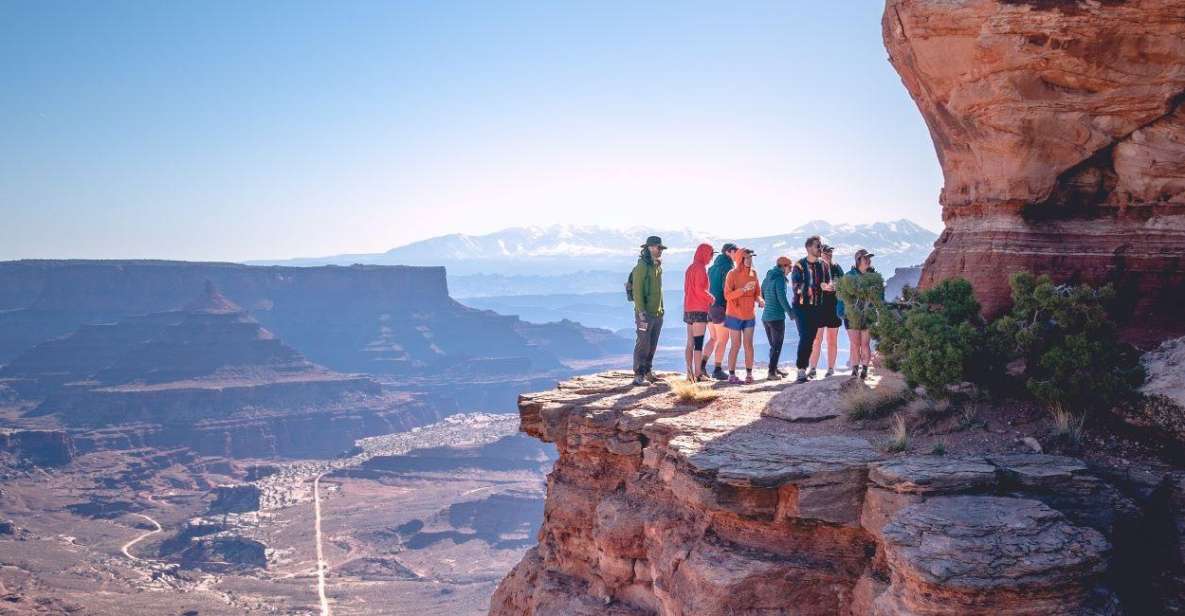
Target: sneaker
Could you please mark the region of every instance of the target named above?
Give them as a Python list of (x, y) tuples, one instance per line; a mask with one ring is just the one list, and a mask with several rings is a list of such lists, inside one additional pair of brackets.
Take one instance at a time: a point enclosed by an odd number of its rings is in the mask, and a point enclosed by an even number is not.
[(824, 378), (829, 378), (833, 376), (835, 372), (833, 368), (828, 368), (825, 374)]
[(814, 379), (817, 377), (817, 373), (815, 368), (811, 368), (807, 374), (807, 378), (810, 379)]
[(741, 382), (739, 378), (734, 374), (728, 376), (727, 382), (730, 384), (740, 384)]
[(767, 380), (781, 380), (783, 377), (781, 371), (775, 370), (773, 371), (769, 371), (767, 376)]
[(644, 376), (645, 380), (649, 381), (651, 383), (656, 383), (660, 381), (659, 377), (652, 371), (648, 371)]
[(636, 386), (642, 386), (648, 384), (643, 375), (636, 375), (633, 380), (633, 384)]
[(777, 369), (777, 373), (783, 378), (791, 376), (789, 375), (791, 374), (787, 371), (782, 370), (780, 369), (781, 368)]
[(868, 375), (868, 367), (869, 366), (866, 365), (862, 366), (861, 371), (860, 378), (863, 379), (867, 379)]
[(755, 382), (751, 373), (747, 373), (744, 382), (747, 384), (751, 384)]
[(799, 369), (797, 375), (796, 383), (805, 383), (809, 380), (806, 373), (805, 370)]
[(724, 380), (728, 380), (729, 375), (718, 366), (717, 366), (712, 374), (712, 378), (723, 381)]

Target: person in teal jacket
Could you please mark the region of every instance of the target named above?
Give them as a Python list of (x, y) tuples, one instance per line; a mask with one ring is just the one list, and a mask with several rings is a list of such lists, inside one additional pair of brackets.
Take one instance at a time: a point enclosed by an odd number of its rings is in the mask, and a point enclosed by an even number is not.
[(738, 247), (732, 243), (725, 243), (713, 263), (708, 269), (709, 291), (714, 298), (714, 302), (709, 311), (709, 338), (703, 350), (701, 372), (706, 372), (706, 363), (708, 358), (714, 356), (715, 368), (711, 376), (718, 380), (726, 380), (729, 375), (721, 368), (730, 336), (723, 324), (726, 317), (726, 300), (724, 292), (724, 284), (728, 273), (734, 266), (733, 256)]
[(631, 274), (631, 284), (635, 308), (635, 317), (637, 338), (634, 351), (633, 366), (635, 375), (634, 384), (639, 385), (658, 382), (658, 377), (653, 373), (652, 365), (662, 326), (664, 310), (663, 304), (661, 254), (666, 248), (659, 237), (651, 235), (642, 246), (638, 261)]
[(793, 262), (785, 256), (778, 258), (775, 266), (768, 271), (761, 285), (765, 305), (761, 317), (770, 346), (769, 365), (767, 379), (777, 380), (789, 375), (779, 370), (778, 366), (785, 333), (785, 320), (792, 310), (787, 294), (787, 278)]

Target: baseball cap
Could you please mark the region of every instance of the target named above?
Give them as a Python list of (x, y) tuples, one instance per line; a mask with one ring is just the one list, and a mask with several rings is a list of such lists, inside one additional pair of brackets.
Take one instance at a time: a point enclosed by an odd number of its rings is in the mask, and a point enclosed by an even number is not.
[(855, 261), (859, 263), (859, 260), (865, 257), (870, 258), (870, 259), (876, 255), (870, 252), (865, 249), (859, 249), (855, 254)]
[(721, 253), (726, 253), (730, 251), (738, 248), (736, 244), (732, 243), (725, 243), (721, 249)]

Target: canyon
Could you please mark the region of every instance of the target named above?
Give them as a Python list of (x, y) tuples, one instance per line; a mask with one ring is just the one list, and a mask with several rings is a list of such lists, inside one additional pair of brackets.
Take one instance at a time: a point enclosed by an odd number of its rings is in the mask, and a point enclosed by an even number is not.
[(883, 38), (890, 58), (929, 128), (945, 180), (940, 197), (945, 228), (925, 264), (922, 287), (956, 275), (970, 279), (988, 316), (1000, 314), (1009, 304), (1008, 275), (1021, 269), (1050, 274), (1060, 281), (1113, 285), (1125, 301), (1121, 319), (1129, 340), (1146, 346), (1185, 333), (1185, 315), (1164, 308), (1185, 302), (1185, 29), (1185, 6), (1170, 0), (1091, 1), (1067, 0), (888, 0), (883, 19)]

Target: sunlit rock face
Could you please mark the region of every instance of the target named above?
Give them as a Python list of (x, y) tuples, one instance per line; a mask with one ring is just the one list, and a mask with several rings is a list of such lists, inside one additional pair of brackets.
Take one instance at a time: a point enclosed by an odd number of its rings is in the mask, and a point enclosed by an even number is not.
[[(1181, 595), (1177, 568), (1157, 563), (1133, 577), (1131, 553), (1148, 562), (1147, 544), (1179, 546), (1174, 531), (1147, 525), (1148, 498), (1138, 503), (1078, 458), (1010, 451), (970, 451), (957, 455), (890, 455), (835, 412), (795, 418), (784, 409), (836, 403), (840, 378), (784, 387), (759, 384), (717, 390), (721, 397), (706, 403), (683, 402), (666, 387), (634, 388), (629, 372), (577, 377), (548, 392), (524, 395), (520, 401), (521, 430), (555, 446), (560, 454), (550, 475), (538, 542), (501, 583), (491, 599), (490, 616), (657, 616), (812, 615), (1113, 616), (1125, 613), (1161, 613)], [(1151, 482), (1161, 491), (1177, 476), (1161, 473)], [(1136, 541), (1130, 530), (1144, 526), (1151, 534)], [(1163, 588), (1149, 578), (1167, 571)], [(855, 387), (880, 388), (885, 378)], [(1174, 520), (1185, 520), (1173, 504)]]
[(1185, 302), (1185, 96), (1185, 4), (1172, 0), (887, 0), (882, 30), (889, 56), (928, 125), (945, 178), (940, 198), (946, 228), (924, 268), (922, 287), (954, 275), (970, 278), (987, 313), (997, 314), (1009, 305), (1008, 274), (1021, 269), (1050, 274), (1059, 280), (1114, 284), (1126, 300), (1122, 322), (1131, 341), (1149, 343), (1185, 333), (1185, 312), (1164, 309)]

